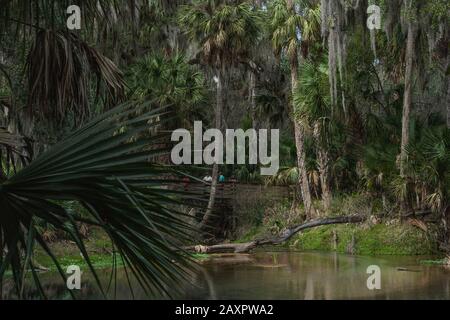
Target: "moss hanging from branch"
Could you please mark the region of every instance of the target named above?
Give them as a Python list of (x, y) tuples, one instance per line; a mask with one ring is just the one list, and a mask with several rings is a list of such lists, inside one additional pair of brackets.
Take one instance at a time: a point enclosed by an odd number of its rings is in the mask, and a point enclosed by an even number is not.
[(338, 1), (334, 0), (321, 0), (321, 14), (322, 22), (321, 29), (323, 39), (326, 39), (328, 44), (328, 57), (330, 89), (331, 102), (334, 109), (338, 103), (338, 93), (339, 82), (341, 89), (341, 101), (344, 114), (347, 114), (347, 110), (345, 100), (345, 94), (342, 87), (344, 82), (345, 76), (346, 41), (346, 28), (349, 24), (348, 16), (350, 12), (358, 9), (362, 1), (358, 0), (348, 1), (342, 0)]

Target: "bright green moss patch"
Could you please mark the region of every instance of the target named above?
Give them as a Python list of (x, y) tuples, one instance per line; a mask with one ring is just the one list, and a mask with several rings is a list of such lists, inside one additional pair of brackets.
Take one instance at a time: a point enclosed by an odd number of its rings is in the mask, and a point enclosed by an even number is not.
[[(112, 267), (113, 263), (113, 255), (104, 253), (104, 254), (93, 253), (91, 252), (89, 256), (91, 263), (95, 268), (99, 269)], [(85, 261), (83, 257), (74, 255), (68, 256), (61, 256), (57, 257), (60, 266), (64, 269), (71, 265), (77, 265), (83, 268), (88, 266), (87, 262)], [(56, 266), (49, 256), (43, 253), (39, 252), (35, 258), (38, 263), (42, 266), (49, 269), (49, 271), (57, 271)], [(123, 265), (123, 263), (119, 255), (116, 255), (116, 259), (115, 263), (117, 267)]]
[[(325, 226), (307, 230), (295, 237), (291, 242), (297, 249), (304, 250), (312, 250), (335, 251), (342, 253), (351, 252), (355, 254), (366, 255), (423, 255), (435, 253), (436, 244), (433, 240), (428, 238), (424, 232), (410, 225), (402, 224), (391, 225), (380, 224), (371, 226), (365, 225), (343, 225)], [(336, 235), (336, 242), (335, 239), (334, 232)]]
[(420, 263), (426, 265), (449, 265), (449, 261), (448, 258), (442, 258), (444, 259), (430, 260), (421, 260)]
[(210, 258), (210, 255), (205, 253), (195, 253), (191, 255), (192, 259), (200, 261), (206, 260)]

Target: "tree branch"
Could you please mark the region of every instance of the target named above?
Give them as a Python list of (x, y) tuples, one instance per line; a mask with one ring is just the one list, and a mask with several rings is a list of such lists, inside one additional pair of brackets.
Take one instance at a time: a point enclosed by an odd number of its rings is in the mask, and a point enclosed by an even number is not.
[(280, 235), (270, 238), (258, 240), (254, 240), (246, 243), (226, 244), (221, 244), (208, 246), (200, 245), (187, 247), (184, 249), (191, 252), (202, 253), (245, 253), (250, 251), (258, 246), (269, 245), (275, 245), (283, 243), (299, 232), (306, 229), (324, 225), (350, 223), (359, 223), (366, 220), (366, 216), (360, 215), (353, 215), (351, 216), (344, 216), (312, 220), (302, 224), (291, 227), (282, 232)]

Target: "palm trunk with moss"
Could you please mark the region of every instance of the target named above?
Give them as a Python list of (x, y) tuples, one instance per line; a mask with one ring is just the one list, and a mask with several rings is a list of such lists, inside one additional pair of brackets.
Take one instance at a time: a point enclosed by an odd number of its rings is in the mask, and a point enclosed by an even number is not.
[[(215, 128), (222, 131), (223, 117), (224, 100), (223, 91), (223, 84), (224, 72), (223, 67), (217, 71), (216, 88), (217, 92), (216, 93), (215, 123)], [(212, 170), (212, 177), (210, 193), (209, 199), (206, 211), (199, 228), (203, 228), (207, 226), (211, 216), (214, 208), (217, 190), (218, 179), (219, 169), (218, 163), (214, 163)]]
[(323, 205), (326, 212), (330, 209), (331, 205), (332, 198), (330, 178), (330, 169), (329, 167), (330, 163), (329, 154), (323, 144), (321, 140), (320, 134), (320, 125), (316, 122), (314, 125), (314, 138), (317, 149), (317, 158), (319, 173), (321, 188), (321, 193)]
[[(292, 107), (292, 114), (294, 126), (295, 141), (297, 152), (297, 161), (299, 172), (299, 183), (301, 187), (302, 198), (305, 207), (305, 211), (307, 218), (311, 218), (313, 214), (314, 209), (312, 205), (312, 200), (309, 182), (307, 174), (306, 163), (306, 157), (304, 145), (304, 129), (295, 119), (293, 112), (294, 109)], [(292, 94), (294, 94), (298, 84), (298, 69), (297, 56), (296, 53), (291, 62), (291, 78)]]
[[(414, 60), (415, 36), (414, 25), (412, 21), (408, 21), (408, 29), (406, 51), (405, 55), (406, 65), (404, 80), (404, 95), (403, 102), (402, 125), (400, 160), (400, 177), (405, 178), (406, 174), (405, 169), (407, 158), (407, 153), (406, 149), (409, 143), (410, 139), (409, 127), (410, 123), (410, 118), (412, 99), (413, 76)], [(406, 197), (402, 202), (402, 212), (407, 209), (408, 205), (407, 194)]]
[[(312, 200), (309, 182), (306, 167), (306, 155), (304, 145), (304, 128), (295, 120), (293, 102), (292, 100), (292, 106), (291, 115), (293, 118), (295, 141), (297, 153), (297, 161), (299, 172), (299, 182), (306, 214), (307, 218), (312, 218), (314, 211), (312, 204)], [(291, 79), (292, 96), (294, 96), (298, 83), (298, 53), (296, 47), (290, 57)], [(294, 15), (296, 15), (293, 0), (286, 0), (287, 9)]]
[[(446, 96), (447, 114), (447, 126), (450, 130), (450, 78), (448, 75), (447, 77), (447, 92)], [(448, 57), (447, 68), (446, 66), (445, 70), (449, 70), (450, 64), (450, 57)]]
[(257, 113), (256, 98), (256, 76), (255, 72), (251, 71), (250, 70), (249, 80), (250, 84), (249, 93), (249, 98), (251, 110), (252, 122), (252, 126), (254, 129), (258, 129), (259, 127), (258, 117)]
[(402, 124), (401, 147), (401, 154), (400, 173), (403, 177), (405, 173), (405, 161), (407, 157), (406, 151), (406, 147), (409, 142), (409, 132), (410, 116), (412, 100), (412, 85), (414, 50), (415, 45), (414, 36), (415, 38), (414, 32), (413, 25), (410, 21), (408, 24), (407, 46), (406, 49), (406, 66), (404, 82), (404, 92), (403, 105)]

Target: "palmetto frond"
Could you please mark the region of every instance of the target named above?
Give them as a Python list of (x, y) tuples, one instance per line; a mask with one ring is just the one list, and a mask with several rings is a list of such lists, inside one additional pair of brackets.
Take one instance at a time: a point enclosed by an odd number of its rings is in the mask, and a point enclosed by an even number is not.
[(266, 179), (266, 183), (270, 185), (293, 185), (297, 183), (299, 178), (299, 170), (297, 166), (294, 166), (290, 167), (281, 167), (276, 175), (271, 176)]
[[(171, 169), (153, 164), (151, 160), (166, 152), (161, 146), (161, 140), (166, 136), (156, 133), (153, 137), (137, 138), (150, 127), (158, 125), (167, 109), (151, 107), (149, 103), (125, 103), (96, 118), (36, 158), (31, 164), (0, 184), (0, 205), (2, 209), (0, 216), (0, 283), (8, 269), (12, 272), (17, 296), (21, 298), (24, 275), (29, 269), (38, 290), (43, 295), (33, 259), (33, 247), (39, 246), (51, 257), (63, 279), (66, 274), (36, 226), (37, 221), (44, 221), (57, 230), (64, 232), (75, 242), (102, 289), (77, 228), (79, 222), (101, 228), (111, 239), (115, 253), (123, 260), (126, 270), (130, 270), (148, 292), (162, 294), (167, 293), (168, 286), (172, 289), (186, 277), (185, 267), (190, 263), (179, 247), (188, 238), (187, 233), (189, 226), (182, 214), (173, 209), (177, 202), (170, 190), (162, 185), (162, 177)], [(88, 211), (88, 217), (67, 210), (54, 200), (78, 201)], [(140, 109), (153, 111), (137, 113)]]
[(300, 68), (299, 84), (294, 95), (295, 114), (300, 118), (306, 119), (308, 122), (317, 121), (322, 118), (331, 116), (330, 111), (328, 73), (328, 69), (326, 63), (315, 63), (309, 60), (305, 60), (302, 64)]
[(450, 130), (444, 127), (438, 127), (433, 129), (424, 129), (418, 141), (412, 142), (406, 147), (406, 152), (408, 156), (405, 165), (406, 171), (408, 176), (415, 188), (415, 193), (426, 194), (426, 201), (430, 207), (437, 211), (442, 210), (447, 205), (450, 189)]
[(159, 54), (148, 55), (141, 59), (131, 66), (127, 79), (133, 97), (142, 100), (148, 96), (162, 104), (174, 104), (178, 107), (193, 107), (201, 103), (205, 98), (205, 80), (203, 74), (192, 67), (182, 55), (176, 55), (172, 57), (167, 57)]
[(158, 101), (159, 104), (171, 104), (176, 112), (176, 123), (171, 124), (174, 126), (188, 128), (192, 125), (194, 119), (199, 120), (203, 118), (201, 111), (201, 107), (205, 105), (207, 95), (204, 75), (197, 70), (185, 60), (184, 56), (180, 55), (175, 55), (171, 57), (164, 56), (160, 54), (155, 55), (148, 55), (139, 60), (132, 66), (127, 74), (127, 83), (131, 90), (130, 94), (131, 98), (142, 101), (149, 98)]

